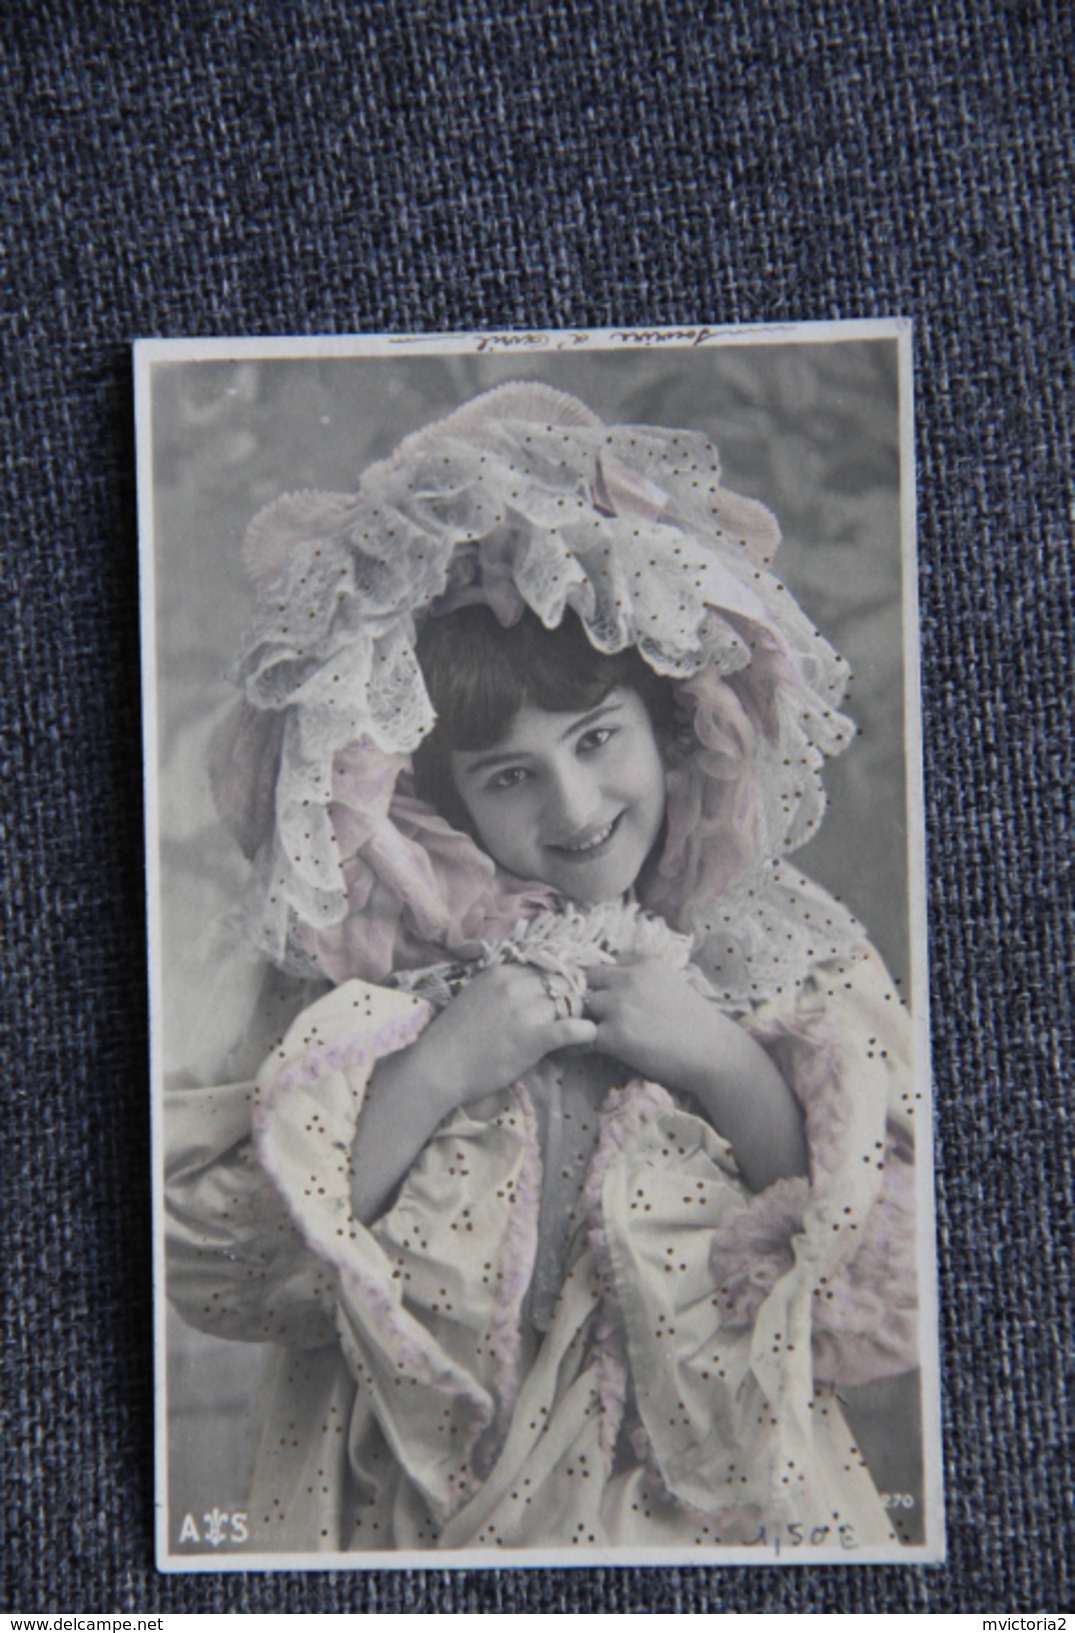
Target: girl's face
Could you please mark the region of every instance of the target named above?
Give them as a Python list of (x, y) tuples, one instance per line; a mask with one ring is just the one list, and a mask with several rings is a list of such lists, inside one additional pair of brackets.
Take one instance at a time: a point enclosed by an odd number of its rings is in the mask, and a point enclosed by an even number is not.
[(454, 752), (450, 761), (455, 783), (483, 847), (502, 868), (523, 879), (543, 882), (577, 902), (594, 903), (617, 899), (634, 884), (661, 831), (666, 795), (664, 764), (647, 709), (635, 692), (616, 688), (596, 707), (578, 715), (524, 707), (503, 739), (490, 749)]

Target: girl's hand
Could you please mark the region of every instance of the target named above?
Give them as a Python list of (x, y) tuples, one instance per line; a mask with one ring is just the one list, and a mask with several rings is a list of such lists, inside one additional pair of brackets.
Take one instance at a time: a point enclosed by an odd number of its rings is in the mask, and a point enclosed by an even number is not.
[(646, 959), (631, 963), (597, 967), (587, 972), (588, 989), (584, 1012), (597, 1023), (594, 1049), (620, 1060), (642, 1076), (678, 1088), (691, 1090), (697, 1074), (711, 1075), (721, 1052), (721, 1043), (730, 1043), (741, 1029), (692, 986), (687, 970), (670, 967), (660, 959)]
[(778, 1179), (807, 1173), (808, 1159), (801, 1108), (770, 1058), (739, 1024), (693, 987), (687, 971), (671, 968), (658, 959), (597, 968), (589, 972), (586, 1011), (596, 1022), (595, 1050), (613, 1056), (643, 1076), (695, 1097), (713, 1127), (732, 1145), (743, 1179), (752, 1190), (760, 1191)]
[(418, 1043), (430, 1065), (430, 1083), (445, 1115), (455, 1107), (512, 1084), (548, 1055), (571, 1046), (591, 1047), (598, 1033), (594, 1020), (580, 1015), (560, 1017), (558, 1006), (547, 990), (541, 972), (524, 965), (499, 965), (485, 971), (470, 982), (425, 1031)]
[(352, 1198), (356, 1217), (364, 1221), (375, 1218), (444, 1118), (463, 1104), (513, 1084), (544, 1057), (568, 1046), (591, 1046), (597, 1031), (594, 1021), (578, 1016), (558, 1019), (559, 1010), (537, 970), (521, 966), (497, 966), (476, 977), (446, 1006), (409, 1047), (380, 1060), (372, 1075), (352, 1148)]

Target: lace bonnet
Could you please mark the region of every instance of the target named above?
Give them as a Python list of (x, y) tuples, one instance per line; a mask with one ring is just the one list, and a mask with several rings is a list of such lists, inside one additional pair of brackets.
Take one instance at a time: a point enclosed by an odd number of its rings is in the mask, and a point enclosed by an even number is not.
[(695, 939), (695, 955), (728, 1005), (738, 1008), (800, 984), (811, 964), (847, 950), (861, 935), (848, 913), (780, 860), (812, 835), (824, 810), (821, 761), (844, 747), (853, 730), (839, 709), (848, 669), (769, 570), (780, 532), (767, 509), (722, 487), (716, 449), (699, 433), (643, 426), (606, 426), (578, 400), (542, 384), (506, 384), (405, 439), (392, 455), (367, 470), (355, 494), (306, 491), (284, 495), (253, 519), (243, 553), (258, 595), (254, 623), (232, 673), (243, 697), (217, 736), (211, 769), (218, 806), (255, 864), (245, 907), (247, 933), (278, 965), (301, 973), (374, 980), (450, 957), (468, 959), (555, 899), (547, 886), (504, 875), (474, 843), (414, 797), (409, 756), (435, 721), (414, 651), (422, 619), (481, 600), (508, 626), (528, 607), (551, 629), (572, 609), (596, 649), (611, 653), (633, 645), (655, 671), (671, 678), (694, 724), (694, 746), (669, 773), (667, 843), (641, 903)]

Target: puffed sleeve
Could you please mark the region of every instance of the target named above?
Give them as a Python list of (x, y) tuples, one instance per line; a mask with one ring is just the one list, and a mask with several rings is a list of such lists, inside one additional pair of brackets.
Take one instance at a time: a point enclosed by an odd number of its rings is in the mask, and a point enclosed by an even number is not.
[[(324, 998), (301, 1014), (256, 1079), (212, 1087), (182, 1086), (165, 1096), (167, 1288), (170, 1299), (190, 1325), (221, 1337), (311, 1348), (335, 1341), (338, 1279), (334, 1263), (316, 1250), (258, 1149), (257, 1123), (268, 1126), (262, 1105), (265, 1073), (319, 1071), (326, 1045), (316, 1017), (325, 1011)], [(364, 987), (358, 1013), (351, 993), (338, 1047), (365, 1063), (364, 1082), (378, 1057), (408, 1042), (428, 1019), (428, 1007), (412, 998)], [(358, 1107), (353, 1085), (337, 1073), (333, 1084), (341, 1101), (337, 1116), (353, 1129)]]
[(909, 1370), (918, 1362), (913, 1120), (917, 1094), (912, 1073), (909, 1018), (877, 953), (865, 946), (850, 960), (819, 966), (794, 1008), (768, 1003), (744, 1023), (772, 1057), (803, 1107), (811, 1168), (807, 1178), (780, 1181), (758, 1195), (747, 1196), (722, 1219), (711, 1248), (711, 1265), (728, 1325), (747, 1327), (759, 1321), (787, 1331), (791, 1311), (808, 1295), (814, 1379), (852, 1386)]
[(804, 1107), (810, 1172), (752, 1195), (741, 1181), (731, 1148), (703, 1121), (654, 1085), (629, 1085), (621, 1101), (612, 1095), (604, 1112), (603, 1155), (588, 1183), (597, 1227), (592, 1231), (615, 1302), (639, 1420), (633, 1437), (636, 1451), (675, 1500), (710, 1514), (755, 1505), (765, 1513), (784, 1512), (808, 1525), (832, 1523), (831, 1484), (839, 1487), (859, 1534), (894, 1541), (894, 1533), (828, 1383), (864, 1382), (915, 1367), (915, 1247), (908, 1126), (914, 1092), (909, 1072), (907, 1018), (876, 955), (866, 951), (844, 965), (820, 966), (797, 1001), (760, 1007), (745, 1024), (768, 1051)]
[[(352, 1204), (353, 1151), (367, 1085), (377, 1059), (408, 1045), (431, 1019), (432, 1007), (416, 995), (370, 987), (352, 979), (305, 1012), (258, 1074), (252, 1123), (258, 1159), (334, 1288), (336, 1335), (357, 1388), (360, 1413), (375, 1419), (398, 1465), (441, 1523), (477, 1490), (508, 1424), (518, 1379), (521, 1311), (536, 1251), (540, 1161), (533, 1112), (519, 1085), (459, 1108), (445, 1120), (419, 1155), (388, 1212), (367, 1227), (355, 1217)], [(378, 1472), (362, 1463), (357, 1427), (352, 1425), (352, 1455), (362, 1479), (375, 1486)]]
[(252, 1081), (213, 1087), (183, 1087), (168, 1094), (165, 1100), (167, 1289), (170, 1300), (191, 1326), (224, 1338), (248, 1341), (276, 1341), (313, 1348), (333, 1340), (333, 1286), (323, 1264), (310, 1252), (257, 1158), (251, 1135)]

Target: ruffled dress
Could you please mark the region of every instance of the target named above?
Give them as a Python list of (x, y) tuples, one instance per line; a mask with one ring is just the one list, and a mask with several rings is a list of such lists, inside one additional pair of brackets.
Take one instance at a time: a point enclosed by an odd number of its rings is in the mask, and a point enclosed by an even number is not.
[[(770, 1000), (742, 1018), (791, 1084), (805, 1111), (811, 1173), (752, 1195), (740, 1180), (733, 1151), (688, 1101), (599, 1057), (548, 1060), (513, 1087), (462, 1108), (440, 1125), (381, 1219), (364, 1227), (351, 1210), (354, 1139), (375, 1062), (412, 1042), (452, 992), (455, 971), (442, 965), (392, 988), (348, 980), (303, 1012), (252, 1083), (177, 1091), (170, 1106), (171, 1295), (194, 1326), (272, 1345), (249, 1510), (252, 1547), (262, 1551), (749, 1545), (777, 1528), (849, 1548), (897, 1539), (833, 1392), (916, 1365), (910, 1086), (906, 1018), (876, 955), (863, 946), (848, 958), (819, 965), (791, 1003)], [(581, 986), (587, 966), (610, 957), (664, 956), (686, 966), (690, 943), (635, 906), (540, 914), (480, 961), (523, 960)]]

